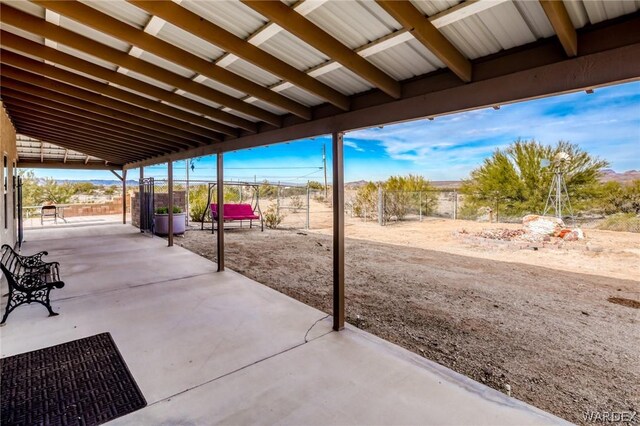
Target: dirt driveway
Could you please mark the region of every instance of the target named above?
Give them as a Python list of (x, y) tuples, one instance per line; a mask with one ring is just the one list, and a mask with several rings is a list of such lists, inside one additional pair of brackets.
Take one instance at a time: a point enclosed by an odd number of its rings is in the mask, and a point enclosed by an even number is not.
[[(416, 248), (355, 239), (346, 239), (346, 302), (348, 322), (501, 391), (509, 384), (513, 396), (576, 423), (584, 423), (583, 413), (587, 411), (640, 411), (640, 309), (608, 302), (611, 297), (640, 301), (640, 282), (632, 280), (569, 272), (532, 265), (490, 259), (422, 248)], [(318, 233), (278, 230), (228, 230), (226, 234), (226, 262), (229, 267), (255, 280), (326, 312), (331, 313), (331, 236)], [(207, 258), (215, 259), (215, 239), (209, 232), (191, 231), (177, 243)]]

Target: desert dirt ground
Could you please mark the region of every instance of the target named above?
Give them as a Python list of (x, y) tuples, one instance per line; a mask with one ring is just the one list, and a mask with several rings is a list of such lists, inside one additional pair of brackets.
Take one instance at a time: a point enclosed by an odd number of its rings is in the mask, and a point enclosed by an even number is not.
[[(518, 225), (491, 224), (428, 218), (422, 222), (402, 222), (381, 227), (375, 223), (346, 218), (346, 305), (348, 322), (501, 391), (509, 384), (513, 396), (575, 423), (586, 423), (583, 414), (588, 411), (640, 411), (640, 308), (640, 234), (587, 230), (587, 239), (558, 247), (521, 248), (508, 244), (487, 244), (455, 233), (463, 229), (471, 233), (488, 228), (518, 227)], [(309, 231), (289, 229), (268, 230), (228, 229), (225, 233), (226, 261), (229, 268), (325, 312), (331, 313), (332, 294), (331, 279), (332, 264), (330, 219), (318, 216), (312, 222), (316, 228)], [(176, 243), (215, 261), (215, 240), (210, 232), (193, 230), (176, 239)], [(610, 302), (609, 298), (623, 299), (624, 305)]]

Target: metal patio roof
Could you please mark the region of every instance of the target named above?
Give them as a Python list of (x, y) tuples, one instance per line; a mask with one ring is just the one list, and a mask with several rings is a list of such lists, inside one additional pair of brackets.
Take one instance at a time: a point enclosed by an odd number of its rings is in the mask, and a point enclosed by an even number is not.
[(16, 142), (18, 161), (18, 167), (37, 167), (41, 168), (56, 167), (61, 163), (70, 168), (112, 169), (106, 161), (100, 158), (88, 155), (78, 151), (72, 150), (50, 143), (26, 136), (18, 134)]
[[(102, 159), (125, 168), (191, 156), (236, 149), (473, 108), (639, 78), (640, 1), (624, 0), (519, 1), (495, 0), (329, 1), (325, 0), (281, 1), (141, 1), (137, 0), (29, 1), (1, 0), (1, 98), (18, 132)], [(585, 67), (584, 61), (600, 66)]]

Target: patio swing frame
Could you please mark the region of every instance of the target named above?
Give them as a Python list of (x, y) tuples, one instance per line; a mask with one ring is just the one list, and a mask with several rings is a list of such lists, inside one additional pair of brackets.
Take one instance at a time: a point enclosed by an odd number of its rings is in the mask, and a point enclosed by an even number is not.
[[(259, 190), (260, 184), (247, 182), (225, 182), (223, 186), (229, 186), (240, 187), (241, 192), (243, 187), (251, 187), (253, 190), (250, 204), (252, 208), (253, 213), (258, 216), (261, 223), (261, 229), (264, 230), (264, 221), (259, 202)], [(206, 206), (201, 218), (201, 230), (204, 230), (204, 224), (208, 214), (211, 219), (212, 224), (211, 229), (213, 235), (215, 228), (215, 222), (211, 210), (211, 205), (213, 198), (214, 190), (216, 192), (217, 182), (208, 182), (208, 194)], [(240, 228), (242, 228), (242, 222), (245, 220), (229, 220), (225, 219), (225, 222), (232, 222), (230, 221), (240, 222)], [(242, 203), (233, 203), (237, 205)], [(222, 204), (224, 205), (224, 200)]]

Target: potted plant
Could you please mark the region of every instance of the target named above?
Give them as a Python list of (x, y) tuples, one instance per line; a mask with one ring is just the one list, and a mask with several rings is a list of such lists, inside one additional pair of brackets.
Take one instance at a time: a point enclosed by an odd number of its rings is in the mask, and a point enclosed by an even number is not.
[[(167, 235), (169, 232), (169, 216), (168, 207), (159, 207), (155, 209), (154, 222), (155, 233), (159, 235)], [(186, 215), (179, 206), (173, 206), (173, 234), (182, 234), (185, 232), (186, 224)]]

